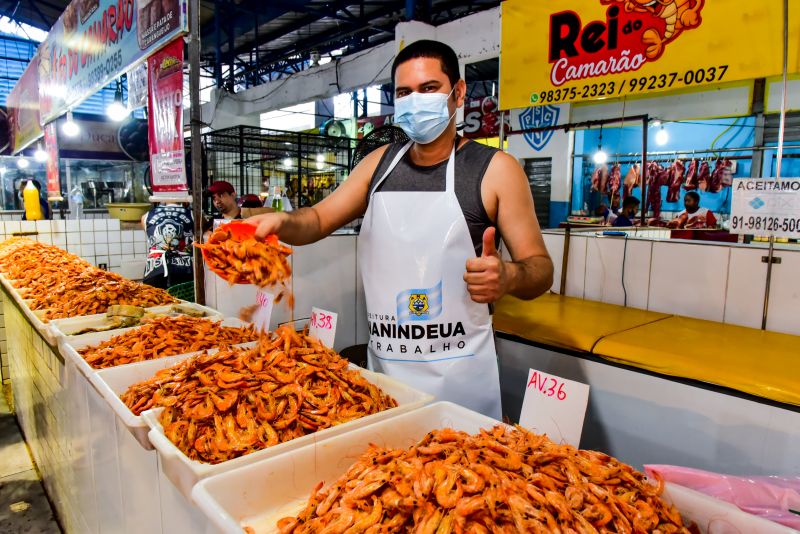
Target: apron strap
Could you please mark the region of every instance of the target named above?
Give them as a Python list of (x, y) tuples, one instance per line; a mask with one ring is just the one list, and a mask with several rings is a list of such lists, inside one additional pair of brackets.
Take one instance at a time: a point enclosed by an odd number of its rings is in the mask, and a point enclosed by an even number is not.
[(377, 180), (370, 191), (369, 198), (373, 195), (377, 189), (385, 180), (394, 169), (406, 153), (411, 147), (413, 145), (413, 141), (409, 141), (406, 145), (403, 146), (391, 162), (386, 170), (379, 180)]
[[(393, 159), (380, 179), (377, 180), (370, 191), (370, 199), (377, 189), (385, 180), (394, 169), (414, 143), (410, 140), (406, 145), (405, 144)], [(446, 187), (445, 191), (450, 192), (454, 192), (455, 168), (455, 157), (456, 147), (460, 138), (456, 135), (456, 140), (451, 151), (446, 168)]]

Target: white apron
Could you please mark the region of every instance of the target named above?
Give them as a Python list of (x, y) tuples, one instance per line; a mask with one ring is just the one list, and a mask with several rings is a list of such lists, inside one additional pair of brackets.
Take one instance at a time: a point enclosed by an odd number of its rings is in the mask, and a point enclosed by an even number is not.
[(365, 291), (370, 333), (368, 352), (370, 369), (384, 373), (443, 400), (451, 401), (497, 419), (501, 417), (499, 374), (491, 318), (487, 305), (473, 302), (463, 279), (467, 259), (476, 255), (466, 222), (454, 191), (455, 146), (451, 153), (446, 169), (446, 190), (442, 192), (374, 192), (395, 167), (410, 147), (410, 142), (397, 154), (384, 174), (374, 185), (358, 239), (358, 258)]

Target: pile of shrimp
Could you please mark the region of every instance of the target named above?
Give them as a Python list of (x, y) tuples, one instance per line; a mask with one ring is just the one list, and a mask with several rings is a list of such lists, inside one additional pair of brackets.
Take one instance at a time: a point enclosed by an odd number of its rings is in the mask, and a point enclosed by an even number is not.
[(432, 431), (421, 441), (408, 449), (387, 449), (372, 445), (340, 479), (322, 490), (322, 482), (315, 488), (306, 506), (298, 516), (282, 518), (278, 523), (280, 533), (341, 533), (345, 532), (382, 533), (405, 532), (446, 533), (661, 533), (688, 533), (677, 510), (660, 498), (664, 484), (651, 485), (643, 474), (605, 454), (553, 443), (546, 436), (534, 434), (524, 429), (498, 426), (474, 435), (449, 429)]
[(45, 320), (103, 313), (113, 304), (149, 307), (178, 302), (164, 290), (126, 279), (120, 275), (98, 269), (87, 262), (54, 246), (33, 241), (29, 239), (15, 239), (5, 243), (0, 249), (0, 270), (20, 292), (32, 310), (46, 310)]
[(238, 327), (225, 327), (218, 321), (181, 315), (174, 317), (157, 317), (150, 319), (144, 319), (142, 325), (94, 346), (90, 346), (77, 351), (94, 369), (106, 368), (131, 363), (199, 351), (221, 346), (257, 341), (260, 336), (252, 326)]
[(285, 325), (270, 336), (264, 336), (255, 349), (224, 348), (214, 354), (201, 354), (159, 372), (150, 379), (132, 386), (120, 397), (135, 415), (154, 407), (165, 407), (159, 418), (166, 435), (189, 459), (216, 464), (321, 430), (397, 406), (396, 401), (367, 380), (357, 371), (348, 369), (348, 361), (323, 345), (318, 340)]
[(252, 238), (240, 240), (229, 230), (223, 226), (214, 231), (206, 244), (194, 244), (204, 251), (204, 258), (209, 268), (227, 280), (229, 284), (254, 284), (260, 287), (274, 286), (285, 282), (291, 275), (291, 267), (287, 258), (292, 252), (291, 248), (280, 243), (274, 235), (263, 241)]

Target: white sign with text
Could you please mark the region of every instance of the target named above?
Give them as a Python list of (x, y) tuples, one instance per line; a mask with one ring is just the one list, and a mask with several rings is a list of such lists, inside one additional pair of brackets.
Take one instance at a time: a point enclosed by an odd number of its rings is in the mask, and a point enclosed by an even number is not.
[(275, 301), (276, 295), (261, 288), (258, 288), (256, 295), (256, 309), (252, 317), (252, 321), (257, 330), (268, 332), (270, 328), (270, 323)]
[(793, 238), (800, 238), (800, 178), (751, 178), (734, 180), (732, 187), (733, 191), (730, 225), (730, 233)]
[(520, 418), (520, 425), (537, 433), (545, 434), (556, 443), (565, 443), (578, 447), (580, 441), (585, 415), (588, 403), (589, 385), (573, 381), (532, 369), (530, 368)]
[(335, 340), (336, 327), (338, 314), (314, 307), (313, 306), (309, 323), (309, 334), (314, 337), (320, 340), (326, 347), (333, 348)]

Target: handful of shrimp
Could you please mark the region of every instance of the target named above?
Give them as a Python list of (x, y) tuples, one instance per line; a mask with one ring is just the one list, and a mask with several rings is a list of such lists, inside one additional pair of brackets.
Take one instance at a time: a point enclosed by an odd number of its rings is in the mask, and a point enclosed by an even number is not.
[(291, 248), (280, 243), (275, 235), (269, 236), (264, 242), (254, 237), (255, 228), (245, 223), (229, 223), (220, 227), (212, 233), (207, 243), (194, 245), (202, 250), (205, 261), (211, 270), (232, 284), (254, 284), (260, 287), (274, 286), (287, 280), (291, 275), (291, 268), (287, 258), (292, 252)]
[(315, 488), (306, 506), (298, 516), (282, 518), (277, 524), (281, 534), (331, 532), (393, 533), (397, 532), (456, 533), (633, 533), (688, 534), (679, 512), (661, 498), (663, 486), (648, 483), (643, 474), (605, 454), (553, 443), (545, 435), (538, 435), (519, 427), (497, 426), (473, 435), (451, 429), (435, 430), (409, 449), (389, 449), (372, 445), (342, 477), (324, 489), (321, 483)]

